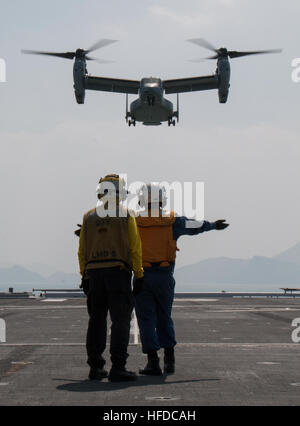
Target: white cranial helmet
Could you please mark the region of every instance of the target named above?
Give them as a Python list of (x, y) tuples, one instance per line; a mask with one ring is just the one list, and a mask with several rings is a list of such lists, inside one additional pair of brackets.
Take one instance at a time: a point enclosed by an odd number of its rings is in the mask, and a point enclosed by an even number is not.
[(139, 203), (142, 208), (146, 208), (150, 202), (152, 206), (161, 206), (162, 208), (166, 206), (167, 202), (167, 195), (165, 187), (159, 184), (155, 183), (149, 183), (151, 184), (143, 185), (138, 192), (139, 202)]

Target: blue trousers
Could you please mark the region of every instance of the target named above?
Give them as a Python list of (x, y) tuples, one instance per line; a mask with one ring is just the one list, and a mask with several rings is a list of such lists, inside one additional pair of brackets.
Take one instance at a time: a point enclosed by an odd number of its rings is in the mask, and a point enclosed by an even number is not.
[(171, 316), (174, 294), (175, 282), (172, 269), (167, 268), (152, 267), (154, 268), (144, 268), (144, 285), (143, 289), (135, 298), (135, 308), (139, 327), (143, 353), (147, 353), (164, 348), (174, 347), (176, 344), (174, 326)]

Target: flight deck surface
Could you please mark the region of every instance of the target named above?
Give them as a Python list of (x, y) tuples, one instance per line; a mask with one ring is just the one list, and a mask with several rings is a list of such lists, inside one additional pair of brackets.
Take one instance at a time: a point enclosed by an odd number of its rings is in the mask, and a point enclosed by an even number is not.
[[(89, 369), (86, 363), (85, 338), (88, 319), (84, 298), (62, 299), (43, 298), (18, 300), (14, 299), (0, 299), (0, 317), (6, 321), (6, 343), (0, 343), (0, 405), (44, 406), (63, 405), (132, 406), (147, 405), (151, 406), (196, 405), (300, 405), (300, 343), (292, 342), (292, 320), (300, 317), (300, 298), (216, 298), (183, 298), (174, 300), (173, 315), (176, 331), (176, 371), (175, 375), (156, 377), (139, 376), (138, 381), (129, 383), (110, 383), (106, 379), (100, 382), (86, 380)], [(140, 344), (136, 345), (131, 335), (127, 368), (136, 372), (146, 364), (146, 356), (142, 354)], [(110, 368), (108, 335), (108, 344), (105, 352), (106, 366)], [(163, 362), (163, 354), (160, 350), (161, 365)]]

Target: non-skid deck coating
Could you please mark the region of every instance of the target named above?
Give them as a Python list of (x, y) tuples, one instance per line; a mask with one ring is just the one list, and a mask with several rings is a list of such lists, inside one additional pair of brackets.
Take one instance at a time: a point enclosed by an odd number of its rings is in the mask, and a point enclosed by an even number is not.
[[(86, 363), (85, 338), (88, 319), (84, 299), (63, 299), (50, 302), (39, 299), (14, 300), (0, 299), (0, 318), (5, 319), (7, 330), (7, 342), (0, 344), (0, 405), (93, 405), (108, 406), (121, 405), (128, 406), (149, 405), (153, 406), (196, 405), (300, 405), (300, 343), (293, 343), (291, 336), (293, 329), (292, 320), (300, 317), (300, 299), (232, 298), (188, 299), (175, 299), (173, 313), (178, 344), (176, 348), (176, 373), (170, 376), (154, 377), (139, 376), (138, 382), (128, 383), (91, 382), (87, 380), (88, 368)], [(141, 352), (141, 346), (130, 344), (127, 368), (136, 371), (145, 364), (146, 358)], [(108, 345), (105, 355), (110, 368)]]

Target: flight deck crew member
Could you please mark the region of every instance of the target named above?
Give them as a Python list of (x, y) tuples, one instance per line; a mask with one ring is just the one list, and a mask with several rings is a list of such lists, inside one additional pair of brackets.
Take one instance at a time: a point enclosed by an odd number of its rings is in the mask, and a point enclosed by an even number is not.
[[(88, 358), (87, 362), (90, 366), (89, 379), (101, 379), (107, 377), (111, 381), (132, 381), (137, 379), (137, 375), (126, 370), (125, 366), (128, 355), (127, 351), (130, 334), (130, 324), (134, 301), (132, 296), (131, 283), (132, 270), (138, 283), (143, 277), (141, 243), (135, 220), (122, 205), (121, 201), (126, 197), (127, 193), (124, 187), (124, 181), (117, 175), (108, 175), (100, 180), (97, 190), (101, 205), (89, 211), (84, 215), (81, 230), (75, 234), (80, 234), (78, 256), (84, 291), (87, 295), (87, 305), (89, 317), (86, 344)], [(109, 375), (104, 369), (105, 360), (102, 356), (106, 346), (107, 332), (107, 316), (109, 310), (112, 323), (111, 330), (110, 352), (112, 365)], [(99, 216), (99, 207), (105, 212)]]
[(162, 371), (159, 364), (159, 358), (157, 352), (160, 348), (164, 348), (164, 372), (169, 375), (175, 372), (175, 361), (174, 348), (176, 344), (174, 327), (171, 314), (174, 295), (175, 281), (173, 277), (177, 247), (176, 243), (179, 237), (185, 235), (195, 235), (215, 229), (220, 230), (224, 229), (228, 226), (223, 219), (214, 222), (190, 220), (185, 217), (176, 217), (174, 212), (170, 212), (169, 217), (163, 216), (163, 207), (165, 207), (167, 198), (165, 188), (155, 184), (143, 186), (139, 194), (139, 202), (142, 208), (148, 207), (147, 217), (140, 215), (136, 219), (142, 243), (144, 278), (142, 282), (138, 281), (134, 284), (135, 306), (140, 332), (143, 353), (147, 354), (148, 360), (146, 367), (140, 370), (140, 374), (153, 375), (161, 375)]

